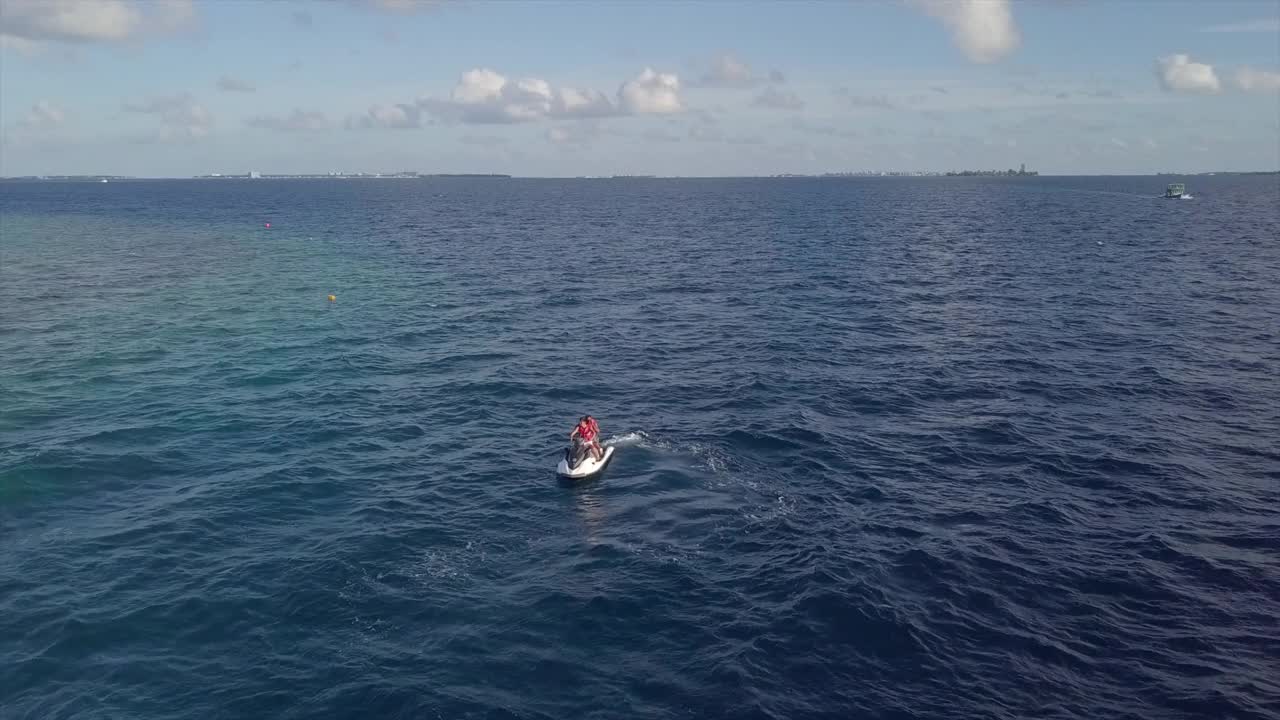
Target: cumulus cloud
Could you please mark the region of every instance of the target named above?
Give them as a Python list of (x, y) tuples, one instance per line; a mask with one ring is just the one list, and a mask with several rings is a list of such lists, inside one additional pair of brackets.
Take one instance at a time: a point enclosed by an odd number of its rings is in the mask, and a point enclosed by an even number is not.
[(787, 77), (779, 70), (771, 70), (767, 76), (757, 75), (743, 60), (731, 53), (722, 53), (715, 56), (704, 73), (689, 84), (691, 87), (704, 88), (747, 89), (757, 88), (766, 84), (785, 84)]
[(787, 110), (799, 110), (804, 108), (804, 102), (792, 91), (769, 86), (751, 102), (753, 106), (772, 109)]
[(129, 2), (125, 0), (0, 0), (0, 14), (3, 18), (0, 34), (5, 46), (20, 49), (32, 49), (46, 42), (83, 43), (107, 43), (127, 41), (149, 32), (166, 32), (176, 30), (188, 23), (194, 16), (193, 0), (153, 0), (147, 3)]
[(551, 110), (553, 115), (561, 117), (607, 117), (618, 113), (617, 107), (604, 94), (598, 91), (576, 89), (572, 88), (559, 88), (553, 95)]
[(1240, 67), (1234, 74), (1234, 83), (1237, 88), (1244, 91), (1264, 93), (1280, 91), (1280, 72), (1261, 70), (1249, 67)]
[(180, 139), (197, 139), (207, 136), (213, 125), (213, 117), (206, 108), (196, 102), (189, 94), (184, 93), (179, 95), (158, 97), (142, 102), (125, 102), (122, 107), (124, 111), (158, 116), (161, 123), (160, 140)]
[(1013, 17), (1010, 0), (908, 0), (914, 5), (930, 15), (942, 21), (951, 33), (954, 42), (971, 61), (981, 63), (991, 63), (999, 60), (1016, 50), (1020, 44), (1020, 34)]
[(619, 102), (624, 112), (631, 114), (665, 114), (681, 112), (684, 108), (680, 96), (680, 83), (678, 77), (674, 74), (656, 72), (650, 68), (645, 68), (636, 78), (623, 84), (619, 91)]
[(295, 108), (291, 114), (283, 116), (260, 115), (248, 118), (245, 122), (247, 126), (255, 128), (286, 132), (321, 130), (330, 127), (324, 113), (317, 111), (305, 111)]
[(217, 83), (217, 88), (224, 92), (245, 92), (250, 93), (255, 92), (256, 88), (253, 85), (246, 81), (228, 76), (222, 76)]
[(714, 59), (711, 70), (702, 78), (703, 84), (710, 85), (717, 84), (728, 87), (744, 87), (754, 84), (755, 80), (749, 67), (737, 58), (730, 54), (723, 54)]
[(1222, 86), (1213, 66), (1192, 61), (1187, 54), (1174, 54), (1157, 59), (1157, 74), (1163, 88), (1168, 91), (1194, 93), (1217, 93)]
[(423, 110), (417, 105), (405, 104), (383, 105), (377, 104), (370, 107), (364, 115), (348, 117), (345, 124), (348, 129), (363, 128), (386, 128), (403, 129), (418, 128), (422, 126)]
[(704, 74), (691, 84), (697, 87), (720, 88), (749, 88), (760, 84), (761, 80), (754, 75), (749, 66), (731, 53), (722, 53), (713, 58), (711, 65)]
[(66, 115), (64, 111), (46, 100), (39, 100), (19, 123), (20, 127), (35, 129), (50, 129), (58, 127), (65, 123)]
[(552, 87), (544, 80), (533, 78), (512, 81), (491, 69), (479, 68), (464, 72), (447, 101), (426, 99), (419, 101), (419, 105), (429, 112), (445, 120), (476, 124), (494, 124), (527, 122), (551, 115), (553, 100)]
[(679, 94), (679, 80), (675, 75), (663, 74), (647, 69), (634, 79), (622, 84), (616, 103), (600, 91), (566, 87), (554, 88), (547, 81), (537, 78), (512, 79), (488, 68), (478, 68), (463, 73), (447, 100), (421, 99), (413, 106), (444, 121), (468, 124), (514, 124), (549, 119), (578, 119), (601, 118), (629, 114), (656, 114), (678, 112), (683, 109)]

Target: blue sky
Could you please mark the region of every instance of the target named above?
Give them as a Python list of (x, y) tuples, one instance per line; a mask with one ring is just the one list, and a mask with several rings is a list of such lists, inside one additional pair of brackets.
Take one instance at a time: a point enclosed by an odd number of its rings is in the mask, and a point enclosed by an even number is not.
[(273, 0), (0, 0), (0, 175), (98, 173), (177, 177), (204, 173), (364, 171), (483, 172), (562, 176), (606, 174), (729, 175), (860, 170), (1016, 167), (1020, 162), (1049, 174), (1280, 169), (1280, 4), (1274, 1), (1140, 0), (826, 0), (819, 2), (567, 2), (364, 0), (312, 2)]

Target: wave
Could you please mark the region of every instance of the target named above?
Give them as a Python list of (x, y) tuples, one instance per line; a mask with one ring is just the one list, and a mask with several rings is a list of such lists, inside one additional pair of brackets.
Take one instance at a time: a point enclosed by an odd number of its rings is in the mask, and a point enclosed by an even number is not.
[[(1204, 177), (1206, 203), (1139, 208), (1120, 191), (1145, 192), (1150, 179), (1041, 178), (1034, 184), (982, 183), (939, 195), (930, 182), (653, 181), (637, 196), (582, 182), (334, 184), (120, 184), (121, 203), (45, 182), (5, 189), (0, 201), (44, 207), (41, 215), (3, 214), (10, 322), (0, 329), (12, 350), (0, 365), (0, 629), (0, 707), (15, 717), (593, 717), (1054, 717), (1264, 717), (1274, 704), (1280, 503), (1274, 298), (1280, 266), (1272, 187)], [(566, 485), (553, 477), (568, 425), (587, 408), (604, 420), (615, 459), (598, 480)], [(310, 241), (245, 239), (244, 207), (262, 205)], [(563, 252), (585, 236), (600, 273), (583, 284)]]

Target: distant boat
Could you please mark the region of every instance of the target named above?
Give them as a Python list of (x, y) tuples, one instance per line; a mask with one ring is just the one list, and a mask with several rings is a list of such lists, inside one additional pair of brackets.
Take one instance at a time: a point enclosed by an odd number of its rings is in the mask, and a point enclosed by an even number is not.
[(109, 179), (103, 178), (99, 180), (102, 183), (107, 183)]
[(1180, 199), (1185, 197), (1189, 198), (1190, 196), (1186, 191), (1184, 183), (1173, 183), (1168, 185), (1167, 186), (1166, 191), (1163, 197), (1171, 199)]

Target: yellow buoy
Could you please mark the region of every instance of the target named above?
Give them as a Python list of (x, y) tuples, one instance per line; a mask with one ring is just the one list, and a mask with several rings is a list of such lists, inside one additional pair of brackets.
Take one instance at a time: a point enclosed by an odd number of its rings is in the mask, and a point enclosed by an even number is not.
[(329, 295), (328, 296), (328, 300), (332, 302), (336, 301), (336, 296), (332, 294), (331, 294)]

